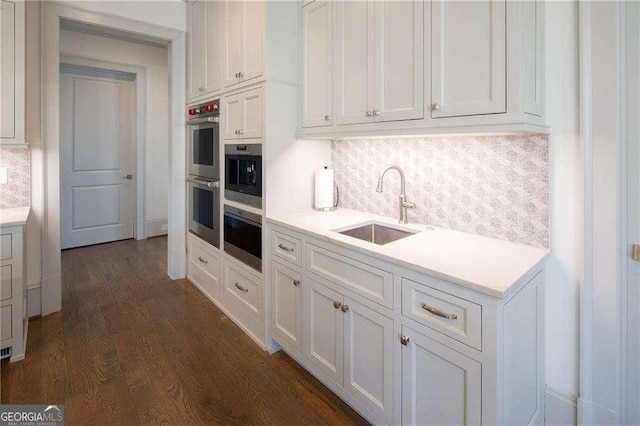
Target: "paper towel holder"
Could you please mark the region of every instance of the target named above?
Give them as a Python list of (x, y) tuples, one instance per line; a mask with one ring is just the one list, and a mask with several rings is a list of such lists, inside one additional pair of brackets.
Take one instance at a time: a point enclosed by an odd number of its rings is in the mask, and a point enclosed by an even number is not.
[(331, 207), (322, 207), (324, 208), (312, 207), (317, 211), (324, 212), (328, 212), (335, 211), (337, 208), (339, 201), (340, 196), (339, 193), (339, 189), (337, 185), (335, 186), (336, 194), (335, 201), (333, 206)]

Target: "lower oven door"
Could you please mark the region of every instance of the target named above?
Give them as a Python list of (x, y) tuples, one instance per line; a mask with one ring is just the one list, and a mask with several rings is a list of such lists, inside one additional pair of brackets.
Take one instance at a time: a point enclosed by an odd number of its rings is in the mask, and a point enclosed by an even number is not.
[(224, 205), (224, 251), (230, 255), (258, 271), (262, 271), (262, 216), (226, 205)]
[(218, 248), (220, 245), (220, 185), (219, 181), (205, 181), (197, 179), (188, 179), (189, 217), (189, 231)]

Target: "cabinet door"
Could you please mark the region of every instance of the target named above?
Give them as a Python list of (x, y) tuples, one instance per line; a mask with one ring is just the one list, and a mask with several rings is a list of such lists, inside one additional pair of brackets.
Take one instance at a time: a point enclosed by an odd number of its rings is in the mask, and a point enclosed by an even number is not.
[(506, 113), (506, 16), (506, 0), (451, 1), (441, 0), (432, 0), (432, 69), (432, 118), (436, 118), (499, 113)]
[(263, 73), (264, 39), (264, 13), (265, 1), (244, 0), (244, 10), (242, 38), (242, 81), (244, 81), (261, 76)]
[(275, 262), (271, 262), (272, 307), (272, 330), (282, 341), (300, 353), (302, 348), (301, 337), (302, 328), (301, 305), (301, 284), (302, 278), (300, 274)]
[(337, 7), (336, 18), (337, 44), (336, 50), (337, 80), (337, 110), (336, 124), (351, 124), (371, 122), (375, 119), (372, 114), (374, 102), (374, 78), (373, 74), (374, 58), (373, 49), (374, 29), (374, 7), (372, 1), (354, 1), (344, 0), (333, 4)]
[(11, 139), (15, 137), (15, 101), (16, 97), (15, 88), (15, 68), (14, 64), (15, 50), (15, 6), (13, 2), (2, 1), (0, 10), (1, 14), (0, 21), (0, 67), (1, 75), (0, 88), (2, 89), (1, 104), (1, 118), (0, 137)]
[(239, 132), (242, 128), (242, 107), (241, 94), (234, 95), (225, 97), (223, 106), (224, 108), (222, 116), (224, 123), (224, 139), (238, 139), (241, 137)]
[(305, 302), (305, 340), (303, 344), (303, 352), (305, 357), (316, 367), (341, 386), (343, 382), (343, 321), (344, 315), (341, 310), (343, 298), (340, 294), (310, 279), (305, 282), (303, 290)]
[(375, 36), (375, 100), (374, 115), (377, 121), (386, 121), (420, 119), (424, 116), (424, 100), (423, 89), (424, 83), (423, 66), (424, 46), (423, 35), (424, 29), (423, 4), (422, 0), (403, 0), (391, 2), (375, 2), (376, 27)]
[(331, 2), (318, 0), (304, 7), (302, 11), (303, 15), (302, 29), (303, 33), (303, 98), (302, 127), (332, 126), (333, 104), (333, 67), (332, 60), (333, 50), (332, 45), (333, 23)]
[(393, 320), (386, 317), (352, 300), (345, 298), (343, 310), (346, 310), (344, 320), (344, 387), (355, 397), (380, 417), (390, 424), (393, 420), (393, 405), (394, 391), (393, 368), (393, 347), (394, 343)]
[(223, 20), (225, 13), (226, 3), (221, 1), (206, 1), (206, 63), (205, 67), (206, 73), (206, 92), (210, 93), (220, 90), (224, 85), (224, 72), (223, 68), (224, 60), (224, 44), (225, 24)]
[(197, 0), (188, 4), (189, 18), (189, 30), (188, 34), (189, 52), (189, 97), (193, 98), (204, 94), (206, 85), (205, 78), (206, 71), (205, 54), (207, 48), (206, 37), (207, 26), (206, 23), (206, 6), (207, 2), (204, 0)]
[(242, 28), (244, 9), (244, 1), (238, 0), (226, 0), (224, 9), (226, 26), (225, 30), (224, 45), (224, 73), (225, 87), (240, 82), (238, 75), (242, 70), (243, 55), (242, 50), (243, 45)]
[(242, 115), (241, 138), (261, 138), (263, 134), (263, 105), (262, 88), (257, 88), (242, 93)]
[(481, 423), (481, 367), (480, 363), (430, 339), (403, 325), (403, 334), (410, 339), (407, 345), (402, 347), (402, 424), (437, 425), (464, 425)]

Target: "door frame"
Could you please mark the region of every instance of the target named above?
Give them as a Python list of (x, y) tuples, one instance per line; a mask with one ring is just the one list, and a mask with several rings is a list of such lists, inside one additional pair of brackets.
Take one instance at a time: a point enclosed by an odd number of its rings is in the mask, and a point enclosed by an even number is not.
[(61, 20), (65, 19), (104, 27), (155, 39), (168, 44), (168, 65), (170, 77), (169, 96), (170, 112), (169, 123), (170, 129), (169, 148), (168, 255), (168, 276), (173, 279), (185, 278), (186, 269), (186, 187), (184, 182), (186, 170), (186, 131), (185, 127), (186, 77), (186, 35), (184, 31), (113, 15), (93, 12), (52, 2), (41, 2), (41, 65), (43, 156), (34, 156), (32, 168), (44, 169), (43, 184), (42, 263), (42, 316), (61, 310), (62, 294), (60, 228), (60, 187), (59, 126), (59, 99), (60, 57), (59, 40)]
[(627, 261), (630, 254), (628, 239), (627, 202), (627, 130), (632, 121), (627, 118), (627, 53), (626, 20), (630, 7), (623, 2), (581, 2), (579, 6), (580, 40), (580, 130), (582, 144), (583, 210), (582, 273), (580, 291), (580, 367), (578, 410), (578, 424), (624, 424), (626, 419), (626, 343)]
[(146, 163), (147, 125), (146, 121), (147, 107), (147, 67), (103, 61), (72, 55), (60, 54), (60, 64), (75, 67), (118, 72), (131, 74), (135, 76), (134, 86), (135, 100), (135, 140), (134, 159), (135, 193), (133, 206), (134, 212), (134, 220), (133, 227), (135, 240), (141, 240), (146, 239), (145, 219), (146, 215)]

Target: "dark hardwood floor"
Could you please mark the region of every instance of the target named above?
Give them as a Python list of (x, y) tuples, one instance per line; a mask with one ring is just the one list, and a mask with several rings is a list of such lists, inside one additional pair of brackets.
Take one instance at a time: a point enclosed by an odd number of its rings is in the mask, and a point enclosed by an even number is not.
[(228, 318), (186, 280), (171, 281), (166, 275), (167, 238), (156, 238), (138, 242), (131, 240), (63, 251), (62, 256), (63, 291), (62, 312), (30, 321), (25, 361), (12, 364), (5, 360), (1, 365), (1, 403), (6, 404), (64, 404), (67, 425), (107, 424), (112, 425), (159, 424), (191, 425), (204, 424), (363, 424), (367, 422), (283, 352), (271, 355), (261, 350)]

